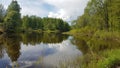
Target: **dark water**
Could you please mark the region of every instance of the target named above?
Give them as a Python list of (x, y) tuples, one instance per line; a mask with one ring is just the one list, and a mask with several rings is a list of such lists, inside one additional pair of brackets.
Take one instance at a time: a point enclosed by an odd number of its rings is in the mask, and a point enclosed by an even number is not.
[(71, 42), (72, 40), (72, 36), (64, 35), (60, 34), (56, 34), (50, 33), (49, 34), (45, 33), (38, 34), (34, 33), (27, 33), (23, 34), (4, 34), (0, 35), (0, 68), (13, 68), (11, 67), (18, 68), (50, 68), (59, 67), (61, 63), (62, 64), (73, 60), (79, 55), (82, 55), (81, 51)]

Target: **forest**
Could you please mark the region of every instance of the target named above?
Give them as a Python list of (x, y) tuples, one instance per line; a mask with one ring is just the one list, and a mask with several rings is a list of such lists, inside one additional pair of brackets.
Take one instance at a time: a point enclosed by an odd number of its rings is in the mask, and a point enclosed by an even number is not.
[(94, 28), (94, 30), (104, 30), (109, 32), (120, 31), (120, 8), (119, 10), (120, 5), (120, 1), (118, 0), (91, 0), (87, 5), (87, 6), (84, 11), (84, 13), (81, 17), (80, 15), (77, 20), (74, 20), (72, 24), (73, 24), (73, 28), (76, 29), (82, 29), (87, 28), (85, 29), (89, 28), (87, 29), (91, 28), (90, 29)]
[(27, 16), (21, 16), (20, 10), (22, 9), (18, 3), (18, 2), (13, 0), (8, 7), (6, 11), (1, 3), (0, 6), (0, 26), (2, 31), (7, 32), (26, 32), (31, 31), (40, 32), (44, 31), (55, 32), (65, 32), (70, 30), (70, 26), (67, 22), (62, 20), (62, 19), (53, 18), (43, 17), (45, 18), (38, 17), (34, 15), (30, 16), (26, 15)]

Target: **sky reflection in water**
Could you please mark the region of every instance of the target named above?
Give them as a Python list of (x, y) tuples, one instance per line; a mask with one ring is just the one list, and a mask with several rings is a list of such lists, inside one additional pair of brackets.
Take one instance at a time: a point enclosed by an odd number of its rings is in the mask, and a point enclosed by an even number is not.
[(27, 44), (27, 45), (22, 42), (21, 42), (20, 46), (21, 50), (20, 48), (20, 55), (18, 59), (17, 57), (17, 61), (11, 61), (11, 59), (6, 52), (4, 48), (4, 52), (3, 50), (4, 54), (4, 58), (3, 56), (0, 60), (0, 67), (5, 68), (7, 66), (9, 68), (11, 68), (11, 66), (22, 68), (31, 68), (42, 67), (46, 68), (51, 67), (49, 68), (55, 67), (59, 67), (60, 64), (65, 62), (74, 60), (78, 55), (82, 55), (82, 54), (76, 47), (76, 46), (71, 43), (71, 39), (69, 38), (71, 38), (70, 36), (67, 40), (63, 40), (60, 44), (60, 42), (56, 43), (45, 43), (41, 42), (40, 44), (30, 45), (32, 44)]

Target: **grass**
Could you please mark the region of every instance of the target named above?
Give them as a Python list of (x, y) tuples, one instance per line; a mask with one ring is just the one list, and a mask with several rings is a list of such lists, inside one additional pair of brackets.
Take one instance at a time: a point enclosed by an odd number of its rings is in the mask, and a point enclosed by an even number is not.
[[(79, 29), (75, 29), (68, 32), (63, 33), (65, 34), (69, 34), (74, 36), (74, 39), (77, 39), (77, 44), (78, 43), (77, 46), (79, 47), (83, 47), (85, 46), (80, 44), (82, 43), (79, 44), (78, 42), (80, 42), (79, 40), (84, 40), (86, 43), (88, 48), (88, 52), (81, 57), (77, 57), (79, 58), (77, 59), (71, 63), (67, 64), (66, 67), (63, 68), (65, 68), (70, 65), (73, 65), (73, 68), (115, 68), (120, 67), (120, 32), (116, 31), (113, 32), (109, 31), (102, 30), (98, 30), (91, 28), (87, 27), (85, 28)], [(77, 66), (76, 64), (77, 62)]]
[[(84, 63), (82, 64), (81, 68), (117, 68), (117, 66), (119, 66), (120, 65), (120, 58), (119, 57), (120, 57), (120, 50), (119, 49), (107, 50), (107, 51), (101, 52), (101, 54), (92, 56), (91, 60), (89, 61), (88, 65), (87, 63)], [(83, 62), (86, 59), (84, 58)], [(100, 55), (100, 56), (99, 56)], [(99, 57), (100, 57), (100, 58)]]
[(97, 63), (99, 64), (97, 64), (99, 68), (101, 67), (102, 68), (117, 68), (120, 64), (120, 49), (114, 49), (112, 50), (108, 50), (104, 52), (103, 53), (104, 59), (102, 59)]
[(113, 32), (102, 31), (98, 30), (100, 31), (96, 31), (93, 36), (93, 38), (97, 38), (98, 40), (98, 38), (102, 40), (114, 40), (119, 41), (120, 39), (120, 32), (115, 31)]
[(98, 54), (96, 53), (91, 54), (91, 52), (90, 52), (81, 57), (78, 57), (75, 61), (63, 64), (62, 67), (63, 68), (69, 68), (67, 67), (74, 68), (116, 68), (120, 66), (120, 49), (115, 49), (111, 50), (102, 51), (99, 53)]
[(81, 36), (84, 37), (82, 36), (87, 37), (95, 39), (108, 40), (112, 40), (119, 41), (120, 39), (120, 32), (118, 31), (112, 31), (98, 30), (88, 27), (84, 27), (86, 28), (76, 29), (74, 29), (68, 32), (64, 32), (63, 34), (68, 34), (72, 35), (76, 37), (79, 36)]

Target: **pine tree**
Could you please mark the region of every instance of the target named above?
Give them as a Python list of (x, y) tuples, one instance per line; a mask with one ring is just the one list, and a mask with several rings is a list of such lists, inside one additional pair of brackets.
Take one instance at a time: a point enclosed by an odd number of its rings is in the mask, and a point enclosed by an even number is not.
[(5, 24), (4, 22), (4, 27), (5, 31), (10, 32), (17, 32), (19, 29), (21, 25), (21, 20), (20, 7), (18, 3), (16, 3), (18, 2), (13, 0), (8, 7), (6, 16), (4, 20)]

